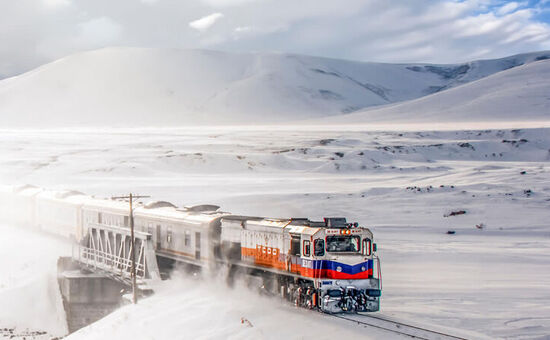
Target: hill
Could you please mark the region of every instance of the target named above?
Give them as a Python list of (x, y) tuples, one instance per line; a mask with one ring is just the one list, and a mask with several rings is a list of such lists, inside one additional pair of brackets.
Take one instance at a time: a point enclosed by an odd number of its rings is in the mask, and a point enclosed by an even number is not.
[(163, 126), (199, 124), (271, 123), (316, 118), (352, 112), (369, 107), (394, 103), (417, 98), (477, 80), (500, 71), (542, 59), (550, 58), (550, 52), (531, 53), (495, 60), (477, 61), (453, 65), (367, 63), (288, 54), (249, 53), (243, 54), (198, 50), (119, 48), (107, 48), (77, 54), (66, 57), (19, 76), (0, 81), (0, 125), (5, 126)]
[(326, 123), (424, 123), (500, 122), (550, 122), (550, 60), (542, 60), (537, 62), (497, 73), (485, 78), (441, 92), (406, 102), (361, 111), (341, 117), (330, 117), (319, 121)]

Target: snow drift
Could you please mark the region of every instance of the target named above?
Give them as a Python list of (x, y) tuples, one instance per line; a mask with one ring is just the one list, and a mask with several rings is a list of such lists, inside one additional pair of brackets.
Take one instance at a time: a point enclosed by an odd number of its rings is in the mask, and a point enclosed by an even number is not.
[(539, 60), (550, 58), (550, 51), (519, 55), (502, 59), (480, 61), (450, 65), (366, 63), (297, 55), (257, 53), (241, 54), (195, 50), (121, 48), (107, 48), (69, 56), (19, 76), (0, 81), (0, 126), (68, 126), (83, 125), (106, 126), (183, 125), (209, 123), (263, 123), (316, 118), (352, 112), (368, 107), (414, 99), (482, 78), (500, 71)]

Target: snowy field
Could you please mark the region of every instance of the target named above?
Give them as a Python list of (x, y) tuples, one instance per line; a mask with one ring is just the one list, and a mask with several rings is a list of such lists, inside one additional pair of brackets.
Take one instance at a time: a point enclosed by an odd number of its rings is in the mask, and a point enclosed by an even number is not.
[[(76, 131), (72, 130), (4, 130), (0, 135), (0, 184), (30, 184), (55, 189), (73, 189), (100, 196), (129, 193), (146, 194), (181, 205), (214, 203), (233, 213), (277, 217), (304, 217), (345, 216), (373, 230), (382, 260), (383, 278), (383, 295), (380, 315), (478, 338), (545, 339), (550, 330), (550, 129), (418, 132), (414, 131), (363, 131), (360, 127), (323, 129), (304, 126), (299, 128), (220, 128)], [(393, 335), (340, 322), (315, 313), (308, 313), (268, 299), (241, 288), (230, 290), (215, 282), (199, 286), (189, 278), (163, 283), (158, 294), (136, 306), (128, 306), (99, 322), (69, 337), (77, 339), (120, 338), (132, 330), (136, 338), (208, 338), (300, 338), (317, 334), (317, 339), (361, 335), (370, 338), (387, 338)], [(14, 326), (56, 332), (34, 324), (24, 325), (4, 316), (6, 309), (2, 308), (0, 328)], [(5, 293), (18, 279), (0, 287), (0, 304), (4, 306), (10, 295)], [(16, 267), (11, 277), (27, 277)], [(254, 327), (240, 324), (241, 317), (247, 318)], [(5, 233), (17, 239), (21, 231)], [(32, 271), (38, 281), (40, 271)]]
[(71, 244), (66, 241), (54, 238), (42, 233), (24, 229), (19, 229), (0, 224), (0, 231), (2, 235), (0, 239), (0, 263), (2, 270), (0, 277), (0, 338), (33, 339), (48, 339), (65, 335), (67, 330), (61, 297), (58, 287), (56, 278), (58, 257), (71, 255)]

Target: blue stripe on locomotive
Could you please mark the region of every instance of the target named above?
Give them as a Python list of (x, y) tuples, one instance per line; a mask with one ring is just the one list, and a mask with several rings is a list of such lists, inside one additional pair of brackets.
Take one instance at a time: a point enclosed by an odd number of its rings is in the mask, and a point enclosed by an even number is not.
[[(339, 262), (328, 260), (317, 260), (301, 259), (301, 266), (305, 268), (318, 269), (324, 270), (322, 269), (337, 271), (337, 267), (341, 267), (341, 272), (347, 274), (354, 275), (358, 273), (366, 271), (373, 268), (373, 260), (371, 259), (361, 263), (353, 265), (344, 264)], [(362, 267), (365, 267), (365, 270), (362, 270)]]

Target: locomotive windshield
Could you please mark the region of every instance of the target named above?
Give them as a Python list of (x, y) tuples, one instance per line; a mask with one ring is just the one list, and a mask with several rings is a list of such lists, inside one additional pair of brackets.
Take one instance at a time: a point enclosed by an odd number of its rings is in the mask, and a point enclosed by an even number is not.
[(339, 235), (337, 236), (327, 236), (326, 241), (326, 248), (328, 252), (343, 252), (354, 253), (360, 251), (360, 236), (345, 236)]

